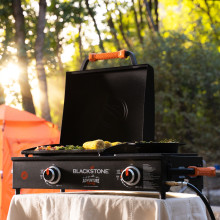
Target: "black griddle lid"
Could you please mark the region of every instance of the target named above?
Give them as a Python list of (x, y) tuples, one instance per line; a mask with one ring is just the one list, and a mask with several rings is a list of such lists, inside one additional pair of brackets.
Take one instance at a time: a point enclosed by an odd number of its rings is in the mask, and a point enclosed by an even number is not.
[(129, 142), (154, 139), (154, 77), (153, 68), (147, 64), (129, 66), (91, 70), (71, 72), (66, 72), (66, 82), (64, 106), (61, 133), (60, 144), (67, 145), (67, 144), (82, 145), (85, 141), (100, 139), (107, 140), (112, 142), (116, 141)]

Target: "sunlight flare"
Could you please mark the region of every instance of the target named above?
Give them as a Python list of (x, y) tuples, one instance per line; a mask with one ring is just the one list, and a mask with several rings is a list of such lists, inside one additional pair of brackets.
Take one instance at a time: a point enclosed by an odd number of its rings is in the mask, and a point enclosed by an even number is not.
[(19, 78), (20, 70), (19, 66), (13, 63), (9, 63), (9, 64), (0, 70), (0, 81), (3, 86), (6, 86), (12, 84), (13, 82), (17, 82)]
[(8, 105), (15, 107), (18, 109), (22, 109), (21, 101), (20, 86), (18, 82), (19, 78), (20, 70), (19, 66), (14, 63), (8, 63), (7, 66), (3, 67), (0, 71), (0, 82), (3, 88), (4, 88), (5, 100), (5, 104)]

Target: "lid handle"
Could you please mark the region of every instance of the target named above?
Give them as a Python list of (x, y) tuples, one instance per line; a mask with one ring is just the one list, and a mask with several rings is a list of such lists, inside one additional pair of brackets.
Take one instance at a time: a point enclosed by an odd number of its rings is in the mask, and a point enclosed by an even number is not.
[(89, 54), (89, 55), (83, 62), (81, 66), (80, 71), (86, 70), (86, 68), (89, 62), (94, 62), (98, 60), (103, 60), (114, 59), (118, 58), (123, 59), (127, 58), (129, 56), (131, 60), (132, 64), (133, 65), (137, 65), (137, 63), (135, 55), (131, 51), (121, 50), (116, 52), (102, 53), (98, 53), (100, 54), (93, 53)]
[(116, 52), (102, 53), (98, 54), (94, 53), (90, 53), (89, 56), (89, 61), (93, 61), (92, 62), (99, 60), (103, 60), (112, 59), (119, 58), (124, 59), (128, 56), (125, 55), (125, 50), (121, 50)]
[(190, 166), (187, 168), (193, 168), (195, 170), (195, 174), (194, 175), (190, 175), (191, 177), (202, 176), (208, 176), (213, 177), (211, 176), (216, 176), (216, 171), (215, 167), (202, 167)]

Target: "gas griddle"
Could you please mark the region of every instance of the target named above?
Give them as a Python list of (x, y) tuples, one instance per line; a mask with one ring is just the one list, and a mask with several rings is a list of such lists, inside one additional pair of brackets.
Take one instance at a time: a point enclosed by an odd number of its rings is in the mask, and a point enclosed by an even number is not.
[[(165, 194), (170, 188), (165, 181), (181, 181), (186, 180), (192, 183), (200, 190), (203, 188), (203, 177), (196, 174), (197, 167), (203, 167), (202, 157), (195, 154), (182, 154), (178, 153), (179, 143), (154, 143), (155, 128), (154, 69), (148, 64), (137, 65), (134, 53), (122, 50), (120, 56), (131, 57), (132, 65), (120, 67), (86, 70), (87, 62), (101, 58), (93, 54), (85, 59), (80, 71), (68, 72), (66, 74), (65, 94), (61, 133), (60, 142), (59, 146), (76, 145), (82, 145), (85, 141), (100, 139), (112, 142), (119, 141), (123, 143), (117, 146), (99, 150), (75, 150), (45, 151), (35, 151), (35, 148), (28, 149), (23, 151), (24, 157), (13, 157), (13, 187), (18, 195), (21, 188), (55, 189), (59, 189), (63, 192), (67, 189), (94, 190), (150, 191), (156, 191), (160, 193), (161, 198), (165, 198)], [(106, 59), (120, 57), (118, 53), (111, 53)]]

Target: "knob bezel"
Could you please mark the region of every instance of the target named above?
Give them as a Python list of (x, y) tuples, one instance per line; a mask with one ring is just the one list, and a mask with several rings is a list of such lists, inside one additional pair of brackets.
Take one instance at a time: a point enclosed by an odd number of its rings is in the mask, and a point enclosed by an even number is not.
[[(133, 171), (134, 170), (132, 170), (128, 168), (125, 169), (123, 170), (121, 174), (122, 178), (122, 181), (126, 183), (132, 183), (135, 177), (135, 175)], [(123, 176), (124, 172), (125, 174), (126, 172), (130, 172), (132, 176), (133, 177), (129, 180), (124, 180)], [(128, 171), (126, 170), (128, 169)]]
[[(43, 176), (44, 180), (48, 182), (52, 182), (53, 181), (55, 177), (55, 173), (54, 170), (50, 169), (52, 168), (47, 168), (45, 171), (44, 169)], [(47, 169), (49, 169), (49, 170), (51, 173), (52, 174), (51, 179), (47, 180), (46, 178), (45, 180), (45, 176), (44, 178), (46, 171), (47, 173)], [(47, 175), (47, 174), (46, 173), (46, 175)]]
[[(140, 180), (141, 176), (139, 169), (133, 166), (129, 166), (127, 167), (122, 171), (121, 176), (121, 181), (127, 185), (130, 186), (134, 186), (138, 184)], [(124, 180), (123, 177), (123, 173), (126, 172), (127, 169), (129, 169), (128, 172), (130, 172), (132, 175), (132, 179), (128, 181)], [(135, 178), (135, 174), (137, 179), (135, 182), (133, 182)], [(136, 175), (135, 172), (133, 170), (137, 171), (136, 172)]]
[[(61, 177), (61, 171), (55, 166), (50, 166), (48, 169), (50, 170), (52, 174), (52, 178), (50, 180), (46, 180), (44, 177), (43, 175), (43, 177), (45, 182), (53, 185), (56, 184), (60, 181)], [(54, 182), (55, 175), (56, 177), (55, 171), (57, 171), (57, 177), (55, 181)], [(45, 170), (43, 174), (47, 171)]]

